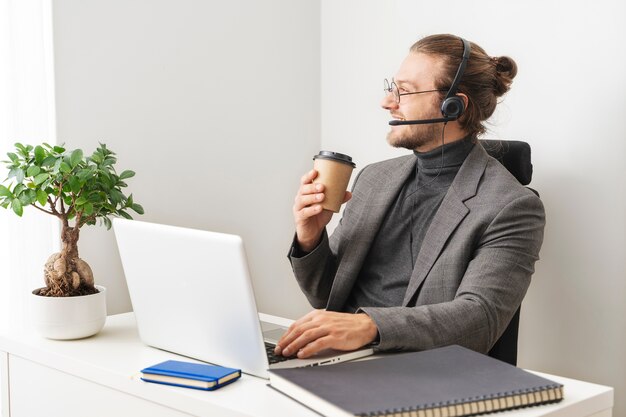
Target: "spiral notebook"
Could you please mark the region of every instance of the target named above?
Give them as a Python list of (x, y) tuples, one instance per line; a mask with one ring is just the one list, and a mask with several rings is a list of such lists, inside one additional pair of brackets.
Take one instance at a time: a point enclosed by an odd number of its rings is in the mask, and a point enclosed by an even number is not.
[(325, 416), (391, 416), (407, 414), (413, 416), (468, 416), (561, 401), (563, 397), (563, 386), (552, 381), (482, 354), (456, 345), (419, 352), (397, 354), (375, 359), (346, 363), (323, 367), (270, 370), (270, 386)]

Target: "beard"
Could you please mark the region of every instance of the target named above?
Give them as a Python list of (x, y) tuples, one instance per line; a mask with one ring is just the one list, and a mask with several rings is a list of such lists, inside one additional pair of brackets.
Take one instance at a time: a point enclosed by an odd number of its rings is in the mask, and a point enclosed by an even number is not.
[(390, 145), (397, 148), (404, 148), (410, 150), (416, 150), (439, 140), (438, 138), (441, 134), (442, 124), (436, 124), (412, 125), (405, 125), (398, 128), (394, 128), (387, 134), (387, 140)]

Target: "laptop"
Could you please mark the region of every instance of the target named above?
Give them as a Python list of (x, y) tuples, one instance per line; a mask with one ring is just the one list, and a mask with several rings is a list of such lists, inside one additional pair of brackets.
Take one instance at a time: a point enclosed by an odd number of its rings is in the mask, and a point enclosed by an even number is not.
[(240, 236), (124, 219), (113, 219), (113, 227), (135, 315), (140, 339), (147, 345), (202, 361), (239, 369), (245, 373), (269, 379), (268, 369), (324, 365), (363, 357), (374, 353), (370, 347), (348, 352), (329, 350), (307, 359), (272, 357), (274, 345), (287, 328), (276, 323), (285, 323), (285, 319), (260, 314), (267, 321), (262, 322), (258, 313), (243, 243)]

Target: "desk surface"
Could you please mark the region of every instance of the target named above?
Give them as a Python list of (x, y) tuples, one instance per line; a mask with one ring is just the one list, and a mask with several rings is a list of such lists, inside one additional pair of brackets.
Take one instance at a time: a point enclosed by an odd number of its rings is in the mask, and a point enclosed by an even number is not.
[[(26, 330), (16, 330), (0, 336), (0, 350), (45, 366), (134, 396), (155, 403), (197, 416), (222, 415), (319, 417), (319, 415), (268, 387), (267, 381), (253, 376), (243, 375), (239, 381), (215, 391), (208, 392), (146, 383), (137, 378), (139, 370), (162, 361), (171, 359), (186, 360), (190, 359), (146, 346), (139, 340), (133, 312), (108, 317), (104, 329), (96, 336), (86, 339), (74, 341), (55, 341), (42, 338)], [(512, 417), (534, 417), (538, 416), (567, 417), (602, 415), (611, 415), (607, 411), (613, 407), (613, 388), (552, 375), (537, 373), (542, 376), (564, 384), (565, 398), (561, 403), (511, 411), (503, 414)]]

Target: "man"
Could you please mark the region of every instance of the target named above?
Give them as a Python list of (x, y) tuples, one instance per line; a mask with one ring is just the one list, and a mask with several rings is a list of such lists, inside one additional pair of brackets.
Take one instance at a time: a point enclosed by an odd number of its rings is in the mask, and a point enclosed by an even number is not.
[[(486, 354), (502, 334), (524, 297), (542, 244), (545, 219), (542, 203), (536, 195), (524, 187), (498, 162), (489, 156), (475, 139), (486, 130), (482, 123), (492, 115), (499, 97), (507, 91), (517, 71), (516, 63), (508, 57), (491, 58), (478, 46), (451, 35), (432, 35), (414, 43), (391, 83), (386, 81), (387, 94), (381, 104), (399, 124), (392, 127), (386, 138), (390, 145), (412, 150), (414, 154), (366, 166), (356, 177), (352, 193), (346, 192), (343, 218), (330, 239), (325, 229), (333, 214), (319, 207), (324, 198), (324, 186), (311, 183), (318, 173), (313, 170), (303, 176), (293, 209), (296, 225), (296, 234), (289, 255), (297, 281), (315, 310), (295, 322), (278, 343), (275, 353), (306, 358), (326, 348), (350, 350), (371, 344), (378, 350), (422, 350), (455, 343)], [(460, 107), (460, 118), (442, 116), (442, 104), (448, 92)], [(444, 121), (424, 124), (403, 124), (409, 120), (439, 119)]]

